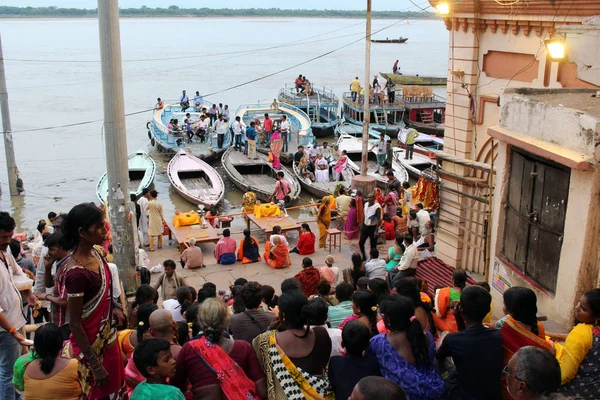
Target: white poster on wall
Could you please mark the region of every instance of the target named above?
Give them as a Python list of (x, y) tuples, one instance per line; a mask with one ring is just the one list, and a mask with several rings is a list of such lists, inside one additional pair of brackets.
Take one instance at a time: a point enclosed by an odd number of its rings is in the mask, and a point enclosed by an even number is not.
[(494, 258), (492, 276), (492, 286), (496, 291), (502, 295), (506, 290), (513, 286), (506, 267), (499, 258)]

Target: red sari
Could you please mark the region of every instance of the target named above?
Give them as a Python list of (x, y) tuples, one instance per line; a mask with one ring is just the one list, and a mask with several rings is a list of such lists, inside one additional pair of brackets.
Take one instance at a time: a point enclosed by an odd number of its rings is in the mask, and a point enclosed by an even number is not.
[(201, 358), (203, 362), (215, 375), (222, 391), (227, 399), (243, 399), (252, 400), (252, 399), (261, 400), (256, 393), (256, 387), (254, 382), (248, 378), (242, 369), (222, 348), (217, 345), (213, 344), (204, 337), (189, 342)]
[[(67, 291), (70, 297), (77, 296), (83, 296), (84, 300), (81, 323), (92, 349), (110, 377), (109, 382), (106, 386), (98, 387), (93, 385), (93, 375), (88, 365), (84, 362), (79, 363), (79, 371), (81, 375), (84, 398), (90, 400), (106, 398), (117, 399), (123, 387), (124, 377), (124, 371), (122, 359), (117, 339), (116, 329), (112, 324), (112, 288), (110, 271), (106, 262), (96, 253), (102, 267), (98, 275), (78, 265), (71, 266), (65, 271)], [(70, 340), (73, 355), (76, 359), (82, 351), (71, 333)], [(96, 284), (90, 285), (93, 280)]]
[[(511, 316), (504, 323), (500, 331), (501, 331), (502, 340), (504, 351), (504, 365), (506, 366), (511, 357), (521, 348), (527, 346), (534, 346), (549, 351), (551, 350), (552, 345), (546, 341), (544, 328), (542, 324), (538, 322), (538, 328), (539, 332), (537, 336), (520, 324)], [(503, 399), (508, 400), (514, 399), (507, 391), (505, 383), (502, 385), (503, 393)]]
[(303, 269), (294, 276), (301, 284), (301, 291), (308, 297), (314, 295), (318, 293), (317, 288), (318, 285), (321, 280), (321, 276), (319, 271), (314, 267), (309, 267)]

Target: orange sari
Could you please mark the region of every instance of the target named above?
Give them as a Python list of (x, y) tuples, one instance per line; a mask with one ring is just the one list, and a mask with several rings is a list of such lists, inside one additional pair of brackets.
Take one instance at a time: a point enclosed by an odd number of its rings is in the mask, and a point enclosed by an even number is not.
[[(537, 336), (524, 327), (511, 316), (506, 320), (501, 329), (502, 340), (504, 351), (504, 365), (506, 366), (511, 357), (521, 348), (527, 346), (534, 346), (549, 351), (551, 350), (552, 346), (545, 338), (545, 330), (543, 325), (538, 321), (538, 328), (539, 332)], [(506, 391), (506, 384), (503, 384), (503, 399), (507, 400), (511, 400), (514, 398)]]
[(280, 269), (289, 267), (291, 263), (289, 255), (289, 251), (286, 245), (280, 242), (277, 246), (272, 246), (271, 242), (267, 241), (265, 248), (264, 258), (267, 264), (271, 267), (275, 269)]

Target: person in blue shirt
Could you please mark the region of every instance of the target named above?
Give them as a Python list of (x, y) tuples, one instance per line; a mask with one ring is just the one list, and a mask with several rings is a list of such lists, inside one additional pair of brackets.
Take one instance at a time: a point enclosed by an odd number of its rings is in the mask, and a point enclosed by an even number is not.
[(255, 123), (253, 120), (250, 124), (250, 125), (251, 126), (246, 129), (246, 138), (248, 146), (248, 158), (251, 159), (258, 159), (257, 155), (256, 154), (256, 134)]
[(199, 93), (199, 91), (196, 91), (196, 94), (193, 99), (193, 103), (195, 111), (200, 112), (202, 109), (203, 98), (202, 97)]
[(184, 91), (183, 89), (182, 94), (180, 97), (180, 106), (182, 107), (181, 111), (184, 112), (188, 107), (189, 109), (189, 99), (187, 95), (185, 89)]

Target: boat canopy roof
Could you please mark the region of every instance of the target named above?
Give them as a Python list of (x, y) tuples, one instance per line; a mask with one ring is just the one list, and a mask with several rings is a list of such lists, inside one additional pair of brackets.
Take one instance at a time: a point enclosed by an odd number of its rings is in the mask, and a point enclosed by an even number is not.
[(296, 106), (305, 107), (311, 106), (328, 107), (338, 107), (339, 101), (332, 88), (325, 86), (312, 86), (313, 93), (309, 95), (306, 93), (297, 93), (294, 83), (287, 83), (279, 92), (279, 101)]

